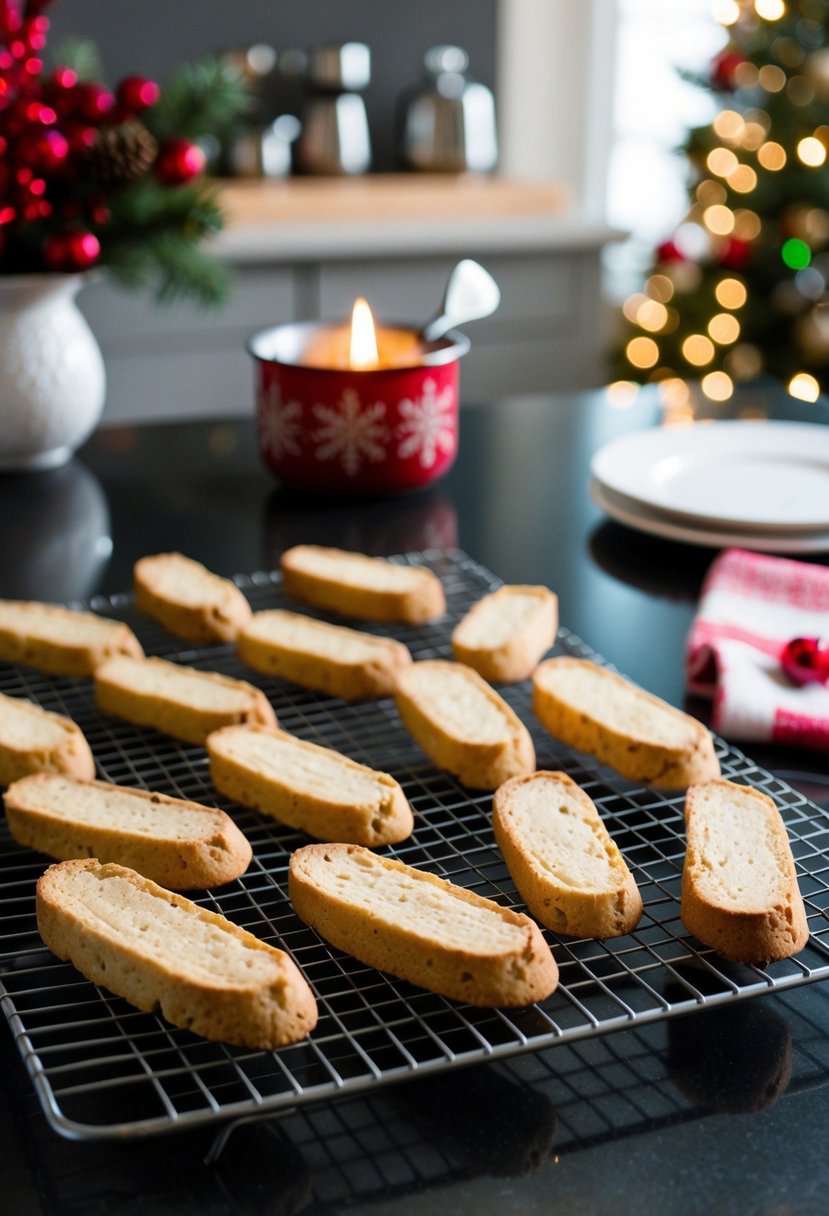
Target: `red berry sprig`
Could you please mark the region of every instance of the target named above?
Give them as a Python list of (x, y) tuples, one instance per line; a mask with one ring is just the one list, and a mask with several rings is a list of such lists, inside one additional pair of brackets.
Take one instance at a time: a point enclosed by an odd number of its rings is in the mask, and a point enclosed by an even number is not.
[[(131, 122), (159, 101), (160, 87), (145, 76), (133, 75), (121, 80), (114, 93), (97, 81), (80, 81), (72, 68), (61, 66), (44, 75), (41, 55), (48, 39), (49, 21), (43, 12), (50, 0), (0, 0), (0, 255), (11, 269), (38, 270), (37, 259), (48, 270), (75, 271), (91, 268), (101, 257), (100, 237), (111, 218), (107, 200), (89, 179), (87, 162), (103, 127)], [(155, 174), (160, 182), (170, 185), (185, 183), (204, 169), (204, 155), (196, 145), (170, 140)]]

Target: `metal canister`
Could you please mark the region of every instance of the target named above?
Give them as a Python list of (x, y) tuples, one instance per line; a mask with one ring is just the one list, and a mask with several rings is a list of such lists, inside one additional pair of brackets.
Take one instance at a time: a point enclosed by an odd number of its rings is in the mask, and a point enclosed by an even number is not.
[(491, 172), (497, 165), (498, 149), (494, 98), (490, 88), (469, 78), (466, 74), (469, 62), (467, 53), (459, 46), (441, 45), (429, 49), (424, 58), (426, 80), (401, 99), (400, 142), (401, 161), (407, 168), (427, 172)]
[(365, 105), (360, 91), (369, 84), (371, 73), (370, 48), (362, 43), (351, 42), (335, 46), (320, 46), (311, 49), (308, 60), (308, 82), (310, 93), (303, 114), (302, 133), (297, 146), (297, 162), (303, 172), (314, 174), (349, 175), (367, 172), (371, 163), (371, 141)]

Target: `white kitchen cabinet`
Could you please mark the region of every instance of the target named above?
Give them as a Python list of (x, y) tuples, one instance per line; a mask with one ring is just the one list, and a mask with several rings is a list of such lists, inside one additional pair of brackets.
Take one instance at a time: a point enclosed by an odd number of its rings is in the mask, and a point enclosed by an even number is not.
[[(515, 212), (515, 186), (509, 196), (514, 205), (488, 215), (478, 186), (468, 215), (450, 193), (444, 218), (434, 198), (426, 219), (413, 215), (403, 203), (385, 211), (390, 198), (367, 197), (371, 205), (361, 210), (358, 183), (332, 188), (333, 211), (326, 216), (318, 182), (307, 219), (293, 184), (289, 184), (291, 207), (288, 219), (258, 214), (249, 222), (234, 221), (216, 243), (216, 253), (228, 263), (234, 281), (228, 301), (220, 310), (200, 310), (191, 304), (159, 305), (147, 296), (120, 291), (104, 280), (86, 287), (79, 300), (102, 347), (109, 378), (104, 423), (245, 413), (252, 410), (252, 371), (244, 342), (257, 329), (281, 322), (346, 317), (357, 294), (367, 297), (379, 322), (423, 322), (436, 310), (449, 270), (462, 257), (474, 257), (489, 269), (501, 286), (502, 304), (495, 316), (468, 325), (472, 348), (461, 369), (464, 400), (589, 387), (603, 383), (606, 340), (600, 269), (602, 248), (619, 234), (556, 212)], [(337, 189), (348, 207), (337, 206)], [(538, 201), (538, 186), (528, 198)]]

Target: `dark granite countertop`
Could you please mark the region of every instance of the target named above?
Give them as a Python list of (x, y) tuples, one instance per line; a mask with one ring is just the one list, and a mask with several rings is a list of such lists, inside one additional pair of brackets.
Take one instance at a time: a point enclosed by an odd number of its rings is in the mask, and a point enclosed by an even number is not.
[[(141, 1140), (86, 1143), (62, 1139), (48, 1126), (5, 1023), (0, 1031), (0, 1183), (4, 1210), (19, 1216), (87, 1216), (117, 1210), (121, 1216), (323, 1213), (580, 1213), (751, 1213), (760, 1216), (817, 1216), (829, 1210), (829, 1173), (824, 1134), (829, 1078), (829, 988), (819, 983), (612, 1033), (301, 1108), (258, 1122), (243, 1122), (217, 1141), (217, 1125)], [(379, 554), (458, 547), (508, 582), (544, 582), (559, 593), (561, 622), (639, 683), (676, 704), (683, 705), (682, 648), (712, 551), (644, 537), (606, 519), (589, 499), (587, 470), (592, 452), (613, 435), (659, 420), (656, 396), (646, 391), (626, 410), (613, 409), (604, 393), (507, 400), (463, 409), (459, 460), (447, 478), (429, 490), (379, 503), (308, 500), (281, 490), (260, 464), (251, 419), (101, 429), (69, 466), (47, 474), (0, 477), (0, 596), (80, 601), (129, 589), (133, 562), (144, 553), (177, 548), (224, 575), (274, 569), (283, 549), (302, 540)], [(766, 748), (756, 759), (828, 806), (826, 756)], [(777, 416), (827, 422), (829, 411), (766, 390), (748, 402)], [(703, 716), (705, 705), (685, 704)]]

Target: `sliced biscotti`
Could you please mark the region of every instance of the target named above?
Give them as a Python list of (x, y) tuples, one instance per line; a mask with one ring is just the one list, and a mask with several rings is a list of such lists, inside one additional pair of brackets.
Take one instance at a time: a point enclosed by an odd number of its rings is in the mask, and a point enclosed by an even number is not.
[(22, 778), (9, 787), (4, 796), (5, 811), (11, 834), (17, 842), (61, 860), (91, 856), (130, 867), (162, 886), (178, 889), (202, 889), (230, 882), (245, 872), (252, 858), (250, 843), (223, 811), (162, 794), (95, 781), (74, 780), (57, 774), (41, 774)]
[(456, 660), (473, 668), (486, 679), (493, 682), (516, 682), (528, 678), (542, 657), (554, 642), (558, 626), (558, 599), (546, 586), (506, 585), (476, 602), (455, 628), (451, 637), (453, 655)]
[(290, 860), (289, 896), (298, 915), (330, 943), (371, 966), (448, 997), (474, 1005), (494, 1007), (523, 1006), (546, 998), (559, 982), (557, 965), (537, 925), (528, 917), (428, 873), (353, 845), (310, 845), (296, 851)]
[(399, 671), (412, 663), (411, 655), (406, 646), (395, 640), (318, 620), (293, 612), (274, 609), (257, 612), (237, 636), (237, 652), (241, 660), (254, 669), (351, 702), (388, 696), (393, 692)]
[(511, 777), (531, 772), (535, 767), (535, 751), (529, 732), (508, 704), (473, 670), (461, 664), (442, 660), (426, 660), (415, 663), (400, 674), (395, 693), (395, 702), (404, 726), (437, 766), (454, 774), (464, 784), (474, 788), (494, 789)]
[(183, 666), (158, 658), (139, 659), (116, 658), (103, 665), (95, 672), (95, 694), (97, 703), (102, 710), (138, 725), (149, 726), (183, 741), (201, 745), (212, 731), (233, 723), (257, 723), (275, 726), (276, 719), (273, 709), (263, 692), (247, 682)]
[(229, 726), (212, 734), (207, 740), (211, 777), (217, 790), (240, 803), (318, 839), (377, 846), (407, 839), (413, 828), (413, 813), (399, 784), (389, 775), (364, 766), (333, 750), (302, 740), (277, 728)]
[(172, 1024), (212, 1040), (258, 1049), (271, 1049), (303, 1039), (317, 1024), (316, 1002), (305, 979), (287, 954), (269, 945), (219, 915), (166, 890), (128, 868), (94, 859), (77, 859), (52, 865), (38, 881), (36, 900), (38, 928), (47, 947), (61, 959), (72, 963), (84, 976), (147, 1012), (159, 1011)]
[(580, 937), (604, 938), (629, 934), (641, 918), (643, 904), (636, 882), (589, 796), (565, 772), (539, 771), (528, 776), (510, 779), (496, 791), (493, 806), (493, 826), (496, 840), (517, 888), (532, 915), (554, 931)]
[(89, 780), (95, 776), (95, 764), (90, 747), (80, 728), (69, 718), (43, 709), (29, 701), (0, 694), (0, 785), (5, 786), (30, 774), (42, 772), (55, 772)]
[(94, 613), (39, 602), (0, 600), (0, 661), (29, 666), (50, 674), (74, 677), (89, 677), (98, 666), (112, 656), (120, 654), (142, 657), (143, 650), (137, 638), (125, 623), (100, 616)]
[(302, 601), (349, 616), (379, 621), (393, 621), (409, 624), (418, 624), (438, 618), (446, 612), (445, 596), (441, 582), (433, 572), (422, 567), (396, 564), (382, 558), (370, 557), (357, 553), (311, 545), (298, 545), (284, 552), (280, 561), (284, 588), (288, 594)]
[(810, 933), (785, 825), (772, 799), (759, 791), (721, 779), (694, 785), (688, 791), (685, 804), (687, 848), (683, 871), (680, 914), (683, 924), (696, 937), (725, 958), (744, 963), (759, 963), (787, 958), (803, 949)]
[(215, 575), (201, 564), (177, 552), (145, 556), (134, 565), (134, 596), (137, 607), (155, 619), (175, 636), (195, 643), (228, 642), (234, 640), (239, 630), (251, 617), (251, 608), (244, 594), (231, 580)]
[(700, 722), (607, 669), (589, 661), (568, 657), (558, 657), (543, 661), (533, 673), (533, 707), (541, 723), (552, 735), (579, 751), (592, 754), (626, 778), (667, 789), (683, 789), (692, 783), (715, 778), (721, 773), (711, 734)]

